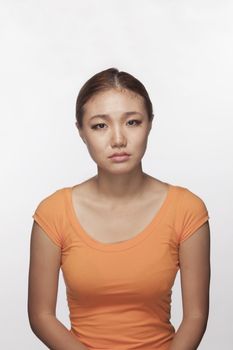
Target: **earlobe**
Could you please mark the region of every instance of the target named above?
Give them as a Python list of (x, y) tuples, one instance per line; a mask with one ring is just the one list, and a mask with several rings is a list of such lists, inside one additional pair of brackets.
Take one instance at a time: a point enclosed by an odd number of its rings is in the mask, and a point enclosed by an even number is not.
[(79, 134), (83, 142), (86, 144), (86, 140), (84, 136), (82, 136), (82, 134), (79, 130)]
[(82, 134), (80, 130), (79, 129), (79, 134), (83, 142), (86, 144), (86, 140), (84, 136)]
[(82, 139), (85, 144), (86, 144), (86, 140), (82, 134), (82, 130), (80, 128), (78, 124), (78, 122), (75, 123), (75, 124), (78, 130), (79, 135)]

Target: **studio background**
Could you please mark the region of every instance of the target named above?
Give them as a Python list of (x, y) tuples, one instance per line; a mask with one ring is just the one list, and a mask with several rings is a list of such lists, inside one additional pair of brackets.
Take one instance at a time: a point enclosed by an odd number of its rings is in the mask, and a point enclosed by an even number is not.
[[(233, 1), (181, 0), (114, 1), (110, 0), (94, 1), (61, 0), (39, 1), (0, 0), (0, 40), (1, 44), (0, 67), (1, 121), (0, 136), (1, 158), (1, 264), (0, 311), (1, 333), (0, 344), (3, 349), (45, 349), (45, 345), (30, 330), (27, 312), (27, 297), (30, 237), (33, 220), (32, 216), (39, 202), (57, 189), (82, 182), (96, 173), (96, 167), (79, 135), (75, 125), (75, 102), (79, 90), (86, 80), (99, 71), (112, 67), (129, 72), (141, 81), (147, 89), (153, 104), (155, 115), (146, 153), (143, 159), (143, 170), (160, 180), (189, 188), (203, 199), (209, 211), (211, 235), (211, 266), (210, 314), (207, 329), (199, 348), (201, 350), (231, 350), (233, 326), (232, 319), (233, 306), (232, 269), (232, 230), (233, 184), (232, 150), (233, 26)], [(182, 305), (179, 272), (173, 288), (171, 321), (177, 330), (182, 318)], [(68, 310), (63, 278), (60, 272), (57, 308), (57, 318), (69, 328)]]

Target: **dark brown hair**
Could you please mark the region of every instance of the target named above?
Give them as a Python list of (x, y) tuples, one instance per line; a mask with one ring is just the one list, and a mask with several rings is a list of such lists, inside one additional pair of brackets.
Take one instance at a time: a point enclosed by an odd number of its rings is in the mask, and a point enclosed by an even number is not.
[(83, 124), (84, 106), (87, 101), (92, 97), (98, 93), (104, 91), (108, 90), (112, 88), (119, 89), (126, 89), (134, 92), (139, 95), (143, 97), (145, 105), (148, 115), (149, 121), (152, 121), (154, 116), (153, 113), (153, 107), (151, 101), (144, 85), (140, 81), (130, 74), (126, 72), (117, 70), (116, 68), (110, 68), (97, 73), (88, 80), (86, 82), (81, 88), (77, 97), (76, 104), (76, 125), (82, 128)]

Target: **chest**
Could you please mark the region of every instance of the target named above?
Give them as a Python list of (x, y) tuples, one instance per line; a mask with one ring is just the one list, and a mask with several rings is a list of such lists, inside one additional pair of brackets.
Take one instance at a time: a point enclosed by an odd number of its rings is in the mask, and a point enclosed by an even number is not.
[(104, 243), (116, 243), (128, 240), (136, 236), (143, 231), (145, 231), (151, 222), (159, 212), (164, 202), (164, 196), (155, 197), (147, 200), (129, 205), (123, 205), (116, 209), (109, 206), (91, 202), (84, 199), (73, 196), (72, 199), (72, 203), (75, 215), (86, 234), (97, 241)]

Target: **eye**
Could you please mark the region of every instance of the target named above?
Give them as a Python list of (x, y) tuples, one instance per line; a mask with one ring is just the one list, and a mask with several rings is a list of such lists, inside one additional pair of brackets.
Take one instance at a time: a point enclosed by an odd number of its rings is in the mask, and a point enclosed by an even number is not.
[(99, 124), (100, 125), (102, 126), (107, 124), (104, 123), (99, 123), (94, 125), (90, 128), (95, 129), (103, 129), (103, 127), (98, 128)]
[(138, 125), (141, 124), (141, 121), (139, 120), (129, 120), (129, 124), (131, 122), (136, 122), (136, 124), (131, 124), (129, 125), (136, 126)]
[[(98, 129), (104, 129), (104, 125), (107, 125), (104, 123), (99, 123), (97, 124), (96, 124), (92, 126), (91, 125), (91, 129), (97, 130)], [(142, 123), (142, 121), (134, 119), (135, 120), (129, 120), (128, 123), (136, 123), (134, 124), (130, 124), (130, 126), (136, 126)]]

